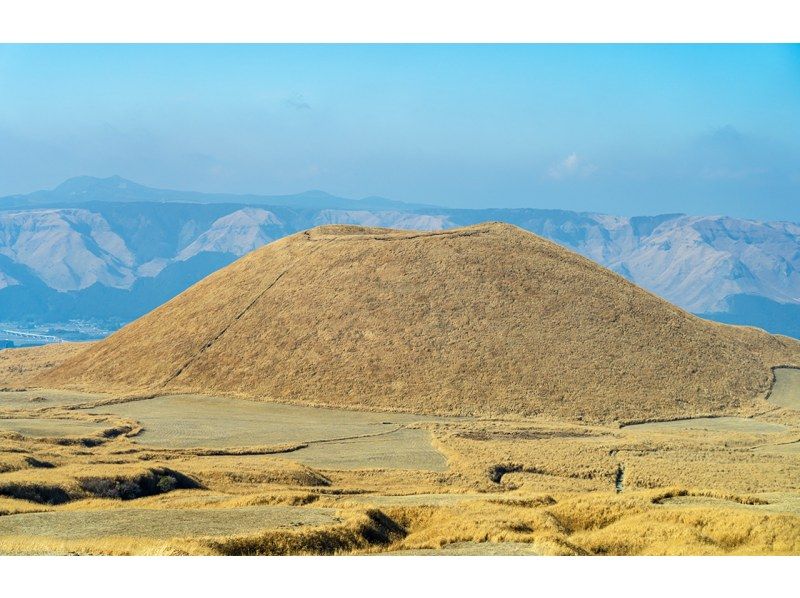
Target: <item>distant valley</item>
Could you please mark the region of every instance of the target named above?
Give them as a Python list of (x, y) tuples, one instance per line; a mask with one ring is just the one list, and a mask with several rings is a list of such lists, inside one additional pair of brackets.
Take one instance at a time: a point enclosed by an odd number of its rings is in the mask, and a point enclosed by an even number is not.
[(438, 230), (491, 221), (505, 221), (550, 239), (609, 268), (646, 289), (691, 312), (723, 322), (757, 326), (776, 333), (800, 337), (800, 225), (786, 222), (763, 222), (716, 216), (671, 215), (628, 217), (538, 209), (452, 209), (373, 198), (350, 200), (315, 191), (292, 196), (244, 196), (157, 190), (115, 177), (104, 179), (79, 176), (50, 191), (0, 198), (0, 320), (34, 326), (83, 319), (113, 328), (135, 319), (251, 250), (295, 232), (323, 224), (353, 224), (403, 229)]

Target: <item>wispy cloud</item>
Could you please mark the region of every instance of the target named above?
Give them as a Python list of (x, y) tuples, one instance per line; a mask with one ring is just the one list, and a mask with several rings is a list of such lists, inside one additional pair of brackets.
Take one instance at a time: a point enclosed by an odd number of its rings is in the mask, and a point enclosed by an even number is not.
[(598, 170), (597, 166), (581, 158), (577, 153), (573, 152), (562, 160), (552, 165), (548, 170), (547, 174), (549, 178), (559, 180), (578, 177), (582, 178), (590, 176)]
[(296, 93), (289, 97), (286, 101), (286, 105), (298, 111), (311, 110), (311, 105), (307, 102), (305, 98), (302, 94)]

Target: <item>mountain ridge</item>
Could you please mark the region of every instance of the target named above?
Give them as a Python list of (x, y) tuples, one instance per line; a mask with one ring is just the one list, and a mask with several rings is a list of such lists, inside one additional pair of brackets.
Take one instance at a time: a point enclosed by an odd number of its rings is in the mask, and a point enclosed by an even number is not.
[[(44, 282), (53, 293), (82, 293), (97, 283), (108, 290), (109, 301), (118, 289), (132, 290), (137, 281), (155, 278), (167, 266), (181, 267), (187, 259), (207, 253), (224, 253), (230, 261), (268, 242), (320, 224), (347, 224), (433, 230), (455, 228), (489, 220), (505, 221), (550, 239), (593, 260), (687, 310), (738, 323), (761, 326), (773, 332), (797, 334), (791, 306), (800, 305), (800, 226), (787, 222), (763, 222), (718, 216), (693, 216), (674, 214), (628, 217), (553, 209), (468, 209), (428, 208), (380, 209), (361, 206), (342, 208), (230, 203), (192, 203), (145, 201), (159, 194), (134, 183), (125, 190), (127, 201), (109, 201), (87, 198), (48, 207), (43, 204), (25, 208), (7, 208), (0, 199), (0, 254), (12, 260), (0, 263), (0, 310), (10, 311), (10, 289), (23, 283), (12, 273), (13, 264), (26, 268), (25, 273)], [(751, 303), (734, 297), (760, 297), (769, 302), (765, 320)], [(158, 298), (141, 296), (141, 313), (156, 306)], [(75, 256), (66, 268), (58, 254), (68, 247)], [(82, 186), (80, 179), (64, 183), (66, 192)], [(127, 181), (115, 178), (103, 184), (113, 187)], [(67, 304), (55, 294), (49, 305)], [(75, 310), (65, 309), (61, 316), (67, 320)], [(31, 318), (42, 318), (44, 313), (32, 310)]]
[(407, 209), (431, 208), (435, 206), (402, 202), (373, 195), (362, 199), (350, 199), (334, 195), (321, 190), (310, 190), (293, 194), (272, 195), (221, 193), (213, 193), (154, 188), (137, 183), (117, 175), (103, 178), (84, 175), (70, 178), (50, 190), (41, 190), (30, 193), (0, 197), (0, 208), (13, 207), (59, 206), (68, 203), (81, 203), (93, 201), (120, 202), (143, 201), (167, 203), (177, 203), (269, 205), (301, 208), (316, 207), (326, 207), (338, 209), (376, 208)]

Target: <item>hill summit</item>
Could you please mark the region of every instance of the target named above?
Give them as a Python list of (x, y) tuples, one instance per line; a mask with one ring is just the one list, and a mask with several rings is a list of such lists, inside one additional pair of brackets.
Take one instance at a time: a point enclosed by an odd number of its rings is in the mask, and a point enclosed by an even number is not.
[(323, 226), (268, 244), (208, 277), (164, 305), (69, 360), (39, 380), (43, 384), (93, 389), (146, 389), (164, 392), (234, 393), (271, 400), (434, 413), (496, 415), (541, 415), (598, 421), (649, 419), (748, 411), (769, 388), (772, 380), (771, 366), (800, 362), (800, 343), (752, 329), (724, 326), (697, 318), (643, 290), (614, 273), (547, 240), (507, 224), (489, 223), (439, 232), (415, 232), (347, 226)]

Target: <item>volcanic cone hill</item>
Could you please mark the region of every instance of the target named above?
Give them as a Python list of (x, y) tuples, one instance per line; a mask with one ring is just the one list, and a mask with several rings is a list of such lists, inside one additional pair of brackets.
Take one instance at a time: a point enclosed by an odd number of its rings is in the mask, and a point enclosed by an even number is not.
[(237, 393), (273, 400), (430, 413), (544, 415), (598, 421), (649, 419), (752, 411), (772, 384), (771, 366), (800, 362), (800, 343), (753, 329), (722, 326), (690, 315), (590, 261), (555, 244), (508, 224), (490, 223), (441, 232), (414, 232), (346, 226), (323, 226), (279, 240), (253, 252), (41, 377), (39, 384), (97, 390), (148, 389), (163, 392)]

